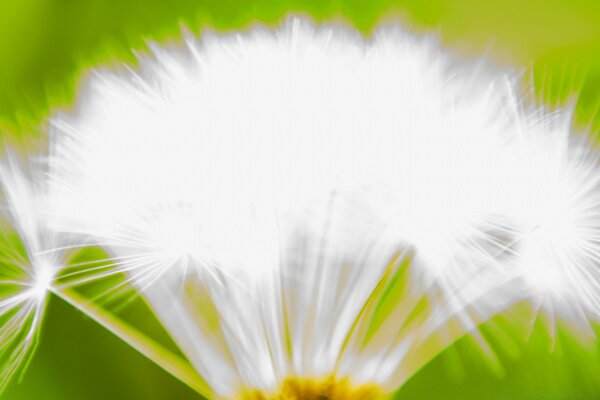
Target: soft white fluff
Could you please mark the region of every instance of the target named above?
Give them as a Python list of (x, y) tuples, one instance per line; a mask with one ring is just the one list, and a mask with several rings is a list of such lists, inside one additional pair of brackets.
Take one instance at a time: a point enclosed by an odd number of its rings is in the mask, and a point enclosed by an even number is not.
[[(54, 117), (51, 132), (50, 204), (52, 215), (62, 215), (62, 230), (103, 244), (143, 293), (185, 354), (218, 395), (229, 396), (245, 386), (272, 390), (286, 376), (323, 376), (334, 372), (360, 382), (377, 382), (387, 389), (396, 388), (433, 355), (419, 353), (422, 344), (452, 321), (460, 323), (440, 343), (448, 344), (523, 295), (546, 298), (563, 308), (598, 314), (598, 213), (600, 205), (596, 157), (584, 142), (571, 138), (568, 116), (545, 116), (522, 105), (516, 77), (480, 63), (462, 63), (447, 55), (431, 39), (417, 39), (394, 27), (381, 28), (369, 42), (352, 31), (334, 26), (318, 28), (294, 18), (274, 32), (261, 28), (224, 36), (205, 33), (199, 41), (190, 37), (182, 48), (153, 48), (153, 57), (142, 57), (137, 71), (99, 71), (84, 85), (75, 114)], [(384, 322), (374, 341), (362, 343), (369, 320), (362, 314), (370, 296), (390, 268), (396, 272), (403, 260), (410, 260), (414, 290)], [(438, 300), (420, 327), (399, 332), (416, 301), (426, 295)], [(510, 292), (513, 283), (525, 278), (529, 291)], [(99, 269), (98, 278), (115, 273), (115, 268)]]

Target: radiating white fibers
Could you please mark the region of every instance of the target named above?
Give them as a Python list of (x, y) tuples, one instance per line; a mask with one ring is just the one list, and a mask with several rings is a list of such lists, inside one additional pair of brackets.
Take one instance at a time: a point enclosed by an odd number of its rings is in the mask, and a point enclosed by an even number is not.
[(192, 364), (218, 396), (235, 396), (247, 388), (273, 393), (286, 377), (347, 377), (357, 384), (374, 383), (387, 392), (395, 389), (444, 348), (514, 302), (526, 298), (552, 305), (554, 311), (576, 311), (583, 321), (600, 313), (598, 252), (600, 207), (597, 156), (582, 139), (571, 136), (568, 114), (551, 117), (523, 103), (517, 78), (510, 72), (496, 70), (485, 63), (465, 63), (446, 54), (430, 39), (418, 39), (394, 27), (383, 27), (368, 41), (355, 32), (338, 26), (318, 27), (300, 19), (290, 19), (274, 32), (257, 26), (246, 33), (189, 38), (181, 48), (153, 47), (153, 57), (141, 57), (139, 70), (99, 71), (84, 85), (75, 114), (54, 116), (50, 131), (49, 195), (43, 200), (57, 230), (80, 243), (99, 243), (114, 257), (95, 271), (95, 280), (125, 271)]
[(53, 250), (59, 245), (56, 235), (40, 222), (47, 219), (39, 217), (40, 205), (36, 203), (42, 198), (40, 172), (32, 165), (28, 172), (19, 166), (14, 156), (9, 154), (0, 166), (0, 185), (2, 200), (2, 214), (4, 225), (8, 223), (11, 228), (3, 227), (0, 236), (0, 369), (0, 389), (4, 388), (8, 381), (29, 358), (36, 344), (49, 291), (60, 264), (59, 253)]

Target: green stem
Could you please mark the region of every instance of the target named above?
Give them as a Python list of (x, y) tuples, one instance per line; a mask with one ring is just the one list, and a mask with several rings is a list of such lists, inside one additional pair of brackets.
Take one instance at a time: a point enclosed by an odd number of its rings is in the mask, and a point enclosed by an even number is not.
[(138, 352), (204, 397), (210, 398), (212, 394), (210, 387), (192, 367), (178, 356), (155, 341), (100, 307), (87, 300), (72, 290), (60, 288), (51, 288), (52, 293), (89, 317), (122, 340)]

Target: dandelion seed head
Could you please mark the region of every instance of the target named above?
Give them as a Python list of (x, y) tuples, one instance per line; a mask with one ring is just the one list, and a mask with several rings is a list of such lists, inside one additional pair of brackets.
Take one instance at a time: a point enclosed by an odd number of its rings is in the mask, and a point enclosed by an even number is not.
[(597, 226), (600, 208), (600, 173), (598, 169), (598, 154), (587, 141), (586, 137), (571, 135), (568, 116), (557, 116), (555, 120), (532, 126), (531, 131), (522, 133), (519, 166), (519, 175), (514, 177), (517, 184), (514, 213), (521, 225), (521, 231), (528, 230), (517, 249), (521, 272), (537, 304), (550, 302), (553, 310), (565, 317), (585, 320), (589, 317), (596, 319), (600, 314), (600, 268), (600, 260), (597, 249), (600, 232)]
[[(597, 159), (586, 146), (571, 146), (568, 125), (549, 125), (521, 102), (517, 76), (484, 63), (465, 63), (448, 55), (429, 39), (417, 39), (395, 28), (383, 28), (369, 42), (347, 28), (318, 27), (294, 18), (274, 32), (259, 27), (245, 33), (188, 38), (184, 47), (153, 47), (153, 57), (141, 57), (139, 70), (97, 71), (82, 91), (76, 113), (55, 117), (51, 131), (49, 208), (59, 217), (59, 231), (92, 239), (115, 256), (97, 277), (124, 272), (143, 295), (190, 362), (219, 396), (230, 397), (249, 389), (275, 394), (286, 378), (295, 377), (308, 382), (337, 374), (358, 384), (394, 390), (438, 352), (510, 304), (532, 294), (516, 291), (512, 282), (523, 277), (537, 293), (569, 294), (569, 303), (598, 306), (597, 210)], [(406, 295), (387, 314), (376, 306), (394, 291), (396, 278), (405, 284)], [(425, 310), (412, 320), (411, 313), (423, 303)]]

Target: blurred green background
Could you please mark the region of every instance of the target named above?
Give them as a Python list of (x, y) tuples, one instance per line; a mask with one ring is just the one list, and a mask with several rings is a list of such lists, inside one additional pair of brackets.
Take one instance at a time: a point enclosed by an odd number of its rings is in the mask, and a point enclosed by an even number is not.
[[(398, 18), (413, 31), (435, 33), (444, 44), (467, 57), (486, 55), (500, 64), (515, 66), (532, 78), (539, 99), (550, 105), (562, 104), (573, 92), (577, 95), (576, 124), (595, 133), (600, 126), (596, 116), (600, 98), (600, 0), (513, 0), (495, 1), (461, 0), (354, 0), (350, 1), (304, 0), (247, 1), (241, 0), (17, 0), (0, 0), (0, 134), (3, 140), (25, 141), (40, 135), (51, 109), (71, 107), (76, 94), (78, 83), (91, 66), (123, 62), (135, 63), (134, 49), (144, 52), (148, 40), (163, 42), (179, 38), (182, 25), (197, 33), (206, 26), (223, 30), (243, 27), (256, 20), (274, 24), (290, 11), (301, 12), (319, 20), (343, 18), (368, 34), (382, 19)], [(484, 361), (471, 338), (465, 338), (439, 356), (408, 382), (398, 394), (398, 399), (600, 399), (600, 358), (597, 344), (585, 348), (566, 332), (559, 331), (554, 348), (543, 327), (537, 325), (528, 341), (520, 332), (503, 337), (502, 318), (498, 317), (481, 328), (497, 354), (498, 362)], [(97, 325), (57, 299), (51, 299), (38, 353), (20, 381), (15, 380), (0, 397), (4, 400), (137, 399), (195, 399), (199, 397)]]

